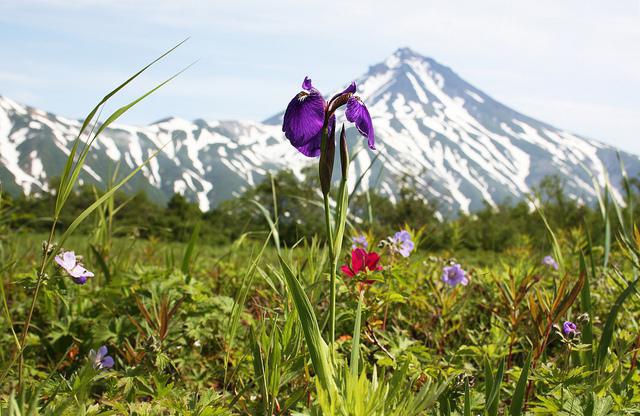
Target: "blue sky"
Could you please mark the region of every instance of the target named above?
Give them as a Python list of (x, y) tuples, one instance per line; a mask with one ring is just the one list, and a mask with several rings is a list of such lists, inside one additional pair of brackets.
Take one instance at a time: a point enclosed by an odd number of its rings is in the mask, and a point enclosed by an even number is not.
[(195, 60), (199, 63), (128, 115), (125, 122), (143, 124), (171, 115), (188, 118), (261, 120), (281, 110), (296, 91), (304, 74), (312, 75), (315, 84), (326, 90), (340, 87), (386, 57), (400, 46), (407, 46), (452, 68), (462, 77), (500, 101), (524, 113), (557, 126), (640, 154), (640, 0), (595, 1), (591, 0), (544, 0), (536, 1), (458, 0), (454, 1), (408, 0), (295, 1), (95, 0), (0, 0), (0, 93), (27, 104), (69, 117), (81, 118), (105, 92), (167, 48), (190, 35), (190, 41), (152, 71), (133, 89), (120, 98), (122, 102)]

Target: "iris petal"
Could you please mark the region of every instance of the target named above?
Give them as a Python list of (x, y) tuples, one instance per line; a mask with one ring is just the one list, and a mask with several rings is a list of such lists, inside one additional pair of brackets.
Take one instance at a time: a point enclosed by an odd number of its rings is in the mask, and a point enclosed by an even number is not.
[(354, 123), (357, 129), (363, 136), (367, 138), (370, 149), (375, 150), (375, 137), (371, 117), (366, 106), (362, 103), (358, 97), (350, 97), (347, 103), (347, 108), (345, 113), (348, 121)]
[[(325, 101), (321, 94), (316, 90), (312, 88), (310, 92), (301, 92), (292, 99), (285, 112), (283, 122), (283, 130), (287, 138), (291, 143), (295, 147), (304, 154), (308, 156), (315, 156), (315, 141), (317, 141), (317, 136), (321, 137), (321, 132), (324, 121), (325, 111)], [(310, 80), (307, 84), (311, 85)]]
[[(321, 152), (322, 130), (322, 126), (316, 134), (304, 143), (298, 146), (293, 145), (302, 153), (306, 156), (311, 157), (318, 157)], [(329, 121), (328, 126), (328, 131), (330, 131), (334, 128), (335, 124), (335, 116), (332, 116)]]
[(346, 94), (354, 94), (356, 91), (356, 84), (354, 80), (347, 88), (346, 88), (341, 92), (334, 95), (329, 101), (331, 102), (333, 101), (340, 96)]
[(315, 88), (313, 88), (311, 79), (307, 76), (306, 76), (302, 84), (302, 89), (309, 91), (313, 90)]

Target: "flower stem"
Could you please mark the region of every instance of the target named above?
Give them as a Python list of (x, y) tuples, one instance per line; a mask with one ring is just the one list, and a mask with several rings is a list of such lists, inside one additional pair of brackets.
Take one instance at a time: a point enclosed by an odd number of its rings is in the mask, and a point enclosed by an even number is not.
[(336, 292), (336, 277), (337, 259), (334, 253), (333, 247), (334, 245), (332, 228), (331, 223), (331, 214), (328, 194), (324, 194), (324, 206), (326, 226), (327, 240), (331, 267), (330, 274), (330, 344), (335, 343), (335, 334), (336, 320), (335, 316)]
[(45, 275), (44, 270), (47, 263), (48, 254), (54, 237), (55, 229), (57, 222), (57, 217), (54, 217), (48, 238), (45, 246), (39, 271), (37, 275), (37, 281), (31, 304), (21, 337), (19, 351), (17, 352), (19, 360), (18, 369), (18, 385), (20, 390), (23, 380), (23, 376), (24, 358), (23, 354), (26, 348), (26, 339), (28, 335), (33, 314), (37, 300), (38, 295)]

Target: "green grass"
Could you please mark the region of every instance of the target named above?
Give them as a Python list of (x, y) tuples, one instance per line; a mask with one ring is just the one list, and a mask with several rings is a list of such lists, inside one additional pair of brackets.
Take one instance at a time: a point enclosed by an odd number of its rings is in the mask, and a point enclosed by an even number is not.
[[(416, 252), (407, 260), (381, 252), (385, 268), (378, 281), (364, 293), (361, 322), (356, 326), (358, 297), (353, 283), (339, 276), (337, 291), (336, 353), (311, 350), (304, 345), (310, 317), (296, 313), (296, 296), (305, 296), (309, 303), (304, 307), (317, 317), (317, 331), (327, 339), (329, 328), (328, 274), (324, 272), (328, 259), (317, 244), (302, 242), (295, 249), (282, 248), (291, 276), (281, 272), (275, 247), (269, 244), (262, 254), (260, 248), (269, 234), (245, 238), (240, 245), (219, 247), (195, 245), (189, 264), (189, 278), (182, 268), (186, 244), (114, 238), (106, 261), (111, 273), (107, 282), (90, 249), (91, 236), (71, 237), (64, 247), (85, 255), (86, 265), (97, 274), (87, 285), (78, 286), (54, 267), (49, 268), (42, 295), (38, 300), (25, 358), (25, 386), (20, 394), (35, 395), (34, 403), (21, 408), (60, 409), (64, 413), (113, 411), (123, 413), (151, 414), (162, 411), (198, 414), (198, 406), (223, 414), (314, 412), (330, 408), (323, 400), (333, 401), (336, 414), (410, 414), (413, 408), (418, 414), (463, 414), (466, 405), (473, 415), (479, 412), (517, 414), (526, 401), (527, 411), (551, 414), (589, 410), (600, 398), (611, 397), (611, 410), (638, 410), (638, 370), (632, 367), (637, 348), (639, 306), (637, 292), (623, 299), (619, 308), (614, 307), (624, 289), (617, 273), (629, 277), (633, 268), (618, 249), (612, 252), (610, 262), (618, 271), (597, 266), (589, 281), (594, 345), (581, 344), (580, 338), (564, 339), (544, 319), (537, 321), (531, 310), (533, 301), (542, 317), (552, 309), (555, 292), (566, 280), (565, 298), (580, 275), (579, 256), (565, 252), (566, 276), (539, 265), (543, 254), (522, 246), (508, 254), (460, 253), (455, 257), (472, 276), (469, 286), (450, 288), (439, 280), (447, 253)], [(19, 333), (34, 282), (33, 274), (45, 234), (14, 234), (1, 241), (2, 279), (15, 330)], [(106, 344), (117, 365), (110, 371), (93, 373), (85, 360), (90, 349)], [(16, 346), (6, 319), (1, 321), (0, 360), (4, 371)], [(314, 354), (332, 370), (324, 376), (334, 384), (326, 398), (314, 380)], [(578, 351), (597, 351), (601, 337), (611, 329), (606, 355), (595, 361), (596, 373)], [(20, 402), (11, 396), (18, 383), (15, 366), (2, 381), (3, 406)], [(575, 298), (551, 324), (561, 324), (565, 318), (576, 322), (584, 307)], [(536, 351), (546, 333), (548, 339), (530, 372), (522, 369), (531, 351)], [(352, 342), (354, 327), (360, 327), (359, 354), (354, 354)], [(349, 356), (358, 359), (360, 365), (349, 370)], [(416, 399), (423, 393), (424, 402), (407, 404), (405, 398)], [(179, 304), (173, 317), (161, 311)], [(238, 309), (234, 306), (236, 299), (244, 300)], [(465, 384), (472, 380), (466, 396)], [(300, 286), (291, 293), (291, 284)], [(233, 340), (228, 338), (233, 324)], [(426, 382), (429, 390), (421, 393)]]

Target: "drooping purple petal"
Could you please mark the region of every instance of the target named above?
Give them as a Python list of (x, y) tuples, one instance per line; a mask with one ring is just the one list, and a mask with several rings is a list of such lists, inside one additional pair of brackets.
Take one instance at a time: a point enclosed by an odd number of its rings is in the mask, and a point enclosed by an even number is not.
[(347, 103), (346, 113), (347, 120), (355, 124), (356, 128), (363, 136), (367, 138), (370, 149), (375, 150), (375, 137), (371, 117), (366, 107), (358, 97), (350, 97)]
[(113, 367), (114, 363), (114, 361), (112, 357), (107, 355), (102, 359), (101, 364), (102, 368), (108, 369)]
[(294, 147), (298, 148), (304, 145), (321, 131), (324, 122), (325, 110), (325, 101), (321, 94), (316, 91), (311, 91), (310, 93), (302, 92), (292, 99), (285, 112), (283, 122), (283, 130), (287, 138)]
[[(316, 135), (312, 137), (306, 142), (299, 146), (296, 146), (297, 150), (309, 157), (318, 157), (321, 152), (322, 128), (320, 128)], [(335, 127), (336, 120), (334, 115), (329, 119), (328, 128), (328, 132)]]

